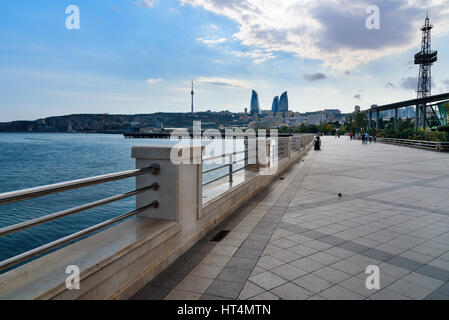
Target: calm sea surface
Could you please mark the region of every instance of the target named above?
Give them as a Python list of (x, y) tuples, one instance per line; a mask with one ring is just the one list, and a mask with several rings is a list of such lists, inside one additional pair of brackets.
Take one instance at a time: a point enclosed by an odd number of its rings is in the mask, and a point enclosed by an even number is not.
[[(135, 161), (131, 157), (131, 148), (138, 145), (167, 144), (170, 140), (125, 139), (122, 135), (83, 134), (28, 133), (0, 133), (0, 193), (12, 191), (132, 169), (135, 169)], [(135, 197), (117, 202), (32, 228), (0, 238), (0, 261), (1, 261), (119, 215), (135, 209)], [(6, 205), (0, 205), (0, 228), (74, 207), (135, 189), (135, 178), (128, 179), (80, 189)], [(224, 173), (219, 171), (202, 178), (207, 180)]]

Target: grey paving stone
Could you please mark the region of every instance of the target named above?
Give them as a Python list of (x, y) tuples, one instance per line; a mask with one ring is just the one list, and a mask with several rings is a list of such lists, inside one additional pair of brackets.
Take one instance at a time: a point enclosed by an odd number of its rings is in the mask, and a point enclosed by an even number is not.
[(333, 300), (363, 300), (366, 298), (345, 288), (337, 285), (336, 285), (332, 287), (321, 292), (320, 291), (320, 296), (326, 298), (324, 299)]
[(250, 276), (250, 280), (257, 285), (267, 290), (270, 290), (283, 284), (287, 282), (288, 281), (272, 273), (267, 271), (267, 272), (262, 273), (255, 276)]
[(351, 251), (355, 253), (359, 253), (363, 251), (368, 250), (369, 248), (363, 245), (351, 242), (346, 242), (339, 245), (337, 246), (339, 247), (346, 250)]
[(383, 288), (385, 289), (382, 289), (378, 292), (370, 297), (369, 299), (376, 300), (412, 300), (412, 299), (399, 293), (398, 293), (387, 288)]
[(444, 270), (433, 266), (427, 265), (425, 265), (421, 267), (416, 269), (416, 272), (433, 278), (436, 279), (447, 282), (448, 280), (449, 282), (449, 271)]
[(287, 264), (274, 268), (275, 269), (270, 269), (270, 273), (271, 272), (289, 281), (292, 281), (308, 273), (291, 265)]
[(388, 263), (411, 271), (414, 271), (419, 268), (423, 266), (422, 264), (412, 260), (398, 256), (396, 256), (391, 259), (387, 260)]
[(433, 292), (433, 290), (431, 289), (427, 289), (403, 280), (398, 280), (392, 284), (387, 287), (387, 288), (391, 290), (399, 293), (402, 295), (406, 296), (415, 300), (421, 300), (423, 299)]
[(293, 282), (298, 285), (306, 289), (311, 292), (316, 293), (318, 293), (334, 285), (332, 283), (328, 281), (318, 277), (312, 274), (308, 274), (302, 277), (301, 277), (294, 281)]
[(271, 292), (275, 295), (279, 297), (283, 300), (305, 300), (310, 297), (313, 296), (313, 293), (299, 286), (292, 283), (287, 283), (285, 284), (280, 286), (276, 288), (271, 290)]
[(308, 258), (303, 258), (296, 261), (291, 262), (290, 264), (302, 270), (309, 272), (313, 272), (320, 269), (324, 267), (325, 265), (316, 261), (312, 260)]
[(162, 300), (171, 290), (170, 288), (156, 287), (158, 286), (151, 285), (147, 285), (136, 293), (131, 299), (132, 300)]
[(239, 269), (248, 270), (252, 271), (254, 268), (257, 262), (257, 259), (251, 259), (240, 257), (234, 257), (230, 259), (226, 266), (227, 267), (231, 268), (235, 268)]
[(442, 286), (438, 289), (434, 292), (436, 292), (443, 295), (449, 296), (449, 283), (446, 283), (446, 284)]
[(241, 257), (251, 259), (256, 259), (260, 257), (262, 255), (263, 249), (257, 249), (243, 248), (239, 248), (235, 254), (234, 253), (234, 257)]
[(252, 240), (248, 240), (248, 239), (244, 241), (241, 246), (242, 248), (259, 249), (263, 249), (266, 247), (267, 243), (266, 241)]
[(244, 283), (240, 283), (220, 280), (215, 280), (209, 287), (204, 294), (213, 296), (222, 297), (233, 299), (236, 299), (239, 295), (242, 289), (243, 289)]
[(312, 273), (312, 274), (328, 281), (334, 284), (338, 284), (352, 277), (351, 275), (333, 268), (331, 267), (325, 267), (323, 268)]
[(292, 252), (286, 250), (282, 250), (271, 254), (269, 255), (277, 259), (286, 263), (288, 263), (297, 260), (301, 258), (302, 257)]
[(220, 273), (217, 277), (218, 280), (230, 281), (232, 282), (245, 283), (252, 272), (250, 270), (246, 270), (234, 268), (225, 267)]
[(393, 254), (379, 250), (373, 248), (366, 251), (362, 252), (363, 255), (380, 261), (386, 261), (391, 259), (395, 257)]
[(280, 300), (280, 298), (270, 292), (266, 292), (249, 299), (252, 300), (262, 300), (260, 301), (267, 300)]
[(266, 290), (258, 286), (252, 282), (251, 281), (247, 281), (240, 294), (239, 297), (240, 300), (247, 300), (265, 292)]

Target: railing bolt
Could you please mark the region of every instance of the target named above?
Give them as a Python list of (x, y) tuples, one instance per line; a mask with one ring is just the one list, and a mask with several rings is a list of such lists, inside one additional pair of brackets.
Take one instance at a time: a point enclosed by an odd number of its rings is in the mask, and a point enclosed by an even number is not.
[(155, 163), (151, 165), (150, 168), (152, 168), (152, 174), (155, 175), (159, 175), (161, 170), (160, 165), (159, 163)]
[(156, 200), (154, 200), (151, 205), (154, 206), (152, 207), (156, 209), (159, 208), (160, 205), (158, 201)]

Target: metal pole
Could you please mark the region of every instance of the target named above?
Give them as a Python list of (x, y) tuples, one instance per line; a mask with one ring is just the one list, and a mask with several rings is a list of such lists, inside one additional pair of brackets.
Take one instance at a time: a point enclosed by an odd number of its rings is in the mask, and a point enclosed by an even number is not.
[(377, 110), (376, 115), (376, 129), (379, 129), (379, 124), (380, 112), (381, 111)]
[(229, 182), (233, 183), (233, 155), (230, 155), (229, 158), (230, 158), (229, 171)]
[(415, 131), (418, 131), (419, 125), (419, 105), (416, 105), (415, 110)]
[(395, 108), (394, 123), (394, 129), (398, 128), (397, 127), (398, 110), (399, 109)]

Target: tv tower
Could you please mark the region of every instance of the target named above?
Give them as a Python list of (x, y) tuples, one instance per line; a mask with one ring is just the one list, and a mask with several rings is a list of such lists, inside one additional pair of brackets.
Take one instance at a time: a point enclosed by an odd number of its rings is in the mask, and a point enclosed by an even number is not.
[(194, 91), (193, 84), (193, 80), (192, 78), (192, 83), (191, 98), (191, 113), (194, 114)]
[[(430, 20), (428, 14), (427, 15), (424, 26), (421, 27), (422, 34), (421, 51), (415, 54), (415, 58), (414, 63), (420, 65), (419, 72), (417, 95), (417, 98), (423, 98), (431, 96), (431, 67), (433, 63), (437, 61), (437, 51), (431, 51), (431, 31), (434, 26), (430, 24)], [(422, 126), (424, 129), (426, 122), (426, 117), (427, 107), (425, 103), (416, 107), (416, 114), (415, 129), (417, 129), (419, 125), (419, 114), (421, 113)]]

